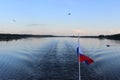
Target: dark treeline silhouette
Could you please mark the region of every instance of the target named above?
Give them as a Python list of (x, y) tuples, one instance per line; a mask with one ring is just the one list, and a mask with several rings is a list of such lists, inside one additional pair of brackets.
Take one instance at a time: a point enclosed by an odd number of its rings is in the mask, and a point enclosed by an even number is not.
[[(2, 33), (1, 35), (0, 33), (0, 41), (7, 41), (20, 39), (25, 38), (33, 38), (31, 37), (35, 38), (48, 37), (69, 37), (78, 38), (78, 36), (64, 36), (50, 35), (39, 35), (25, 34), (6, 34)], [(98, 36), (81, 36), (81, 38), (98, 38)]]
[[(93, 38), (106, 39), (111, 39), (116, 40), (120, 40), (120, 34), (114, 34), (112, 35), (105, 35), (93, 36), (80, 36), (80, 38)], [(78, 36), (70, 36), (68, 37), (78, 38)]]
[[(67, 37), (78, 38), (78, 36), (63, 36), (49, 35), (39, 35), (25, 34), (0, 34), (0, 41), (7, 41), (20, 39), (25, 38), (33, 38), (31, 37), (35, 38), (48, 37)], [(107, 39), (120, 40), (120, 34), (116, 34), (112, 35), (106, 35), (92, 36), (80, 36), (80, 38), (96, 38), (103, 39)]]
[(53, 35), (38, 35), (26, 34), (0, 34), (0, 41), (4, 41), (15, 40), (23, 38), (27, 38), (34, 37), (38, 38), (43, 37), (53, 37)]
[(98, 38), (103, 39), (111, 39), (116, 40), (120, 40), (120, 34), (115, 34), (111, 35), (99, 35)]
[[(98, 36), (80, 36), (80, 38), (98, 38)], [(70, 37), (78, 38), (78, 36), (67, 36)]]

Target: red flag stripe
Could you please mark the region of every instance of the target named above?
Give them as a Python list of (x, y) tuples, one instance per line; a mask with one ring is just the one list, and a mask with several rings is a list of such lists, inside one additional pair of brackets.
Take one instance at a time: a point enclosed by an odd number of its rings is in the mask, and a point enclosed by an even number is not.
[(81, 54), (79, 55), (78, 56), (78, 61), (80, 62), (84, 62), (85, 61), (89, 64), (93, 63), (94, 61), (92, 59), (85, 55)]

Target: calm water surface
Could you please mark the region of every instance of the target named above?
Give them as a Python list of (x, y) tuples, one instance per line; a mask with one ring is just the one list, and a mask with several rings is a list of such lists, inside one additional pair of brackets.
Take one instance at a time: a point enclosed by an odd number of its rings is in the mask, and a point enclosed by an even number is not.
[[(30, 38), (28, 39), (21, 39), (16, 41), (16, 40), (5, 42), (7, 41), (0, 41), (0, 80), (78, 80), (78, 66), (76, 54), (77, 39), (73, 38)], [(82, 38), (81, 40), (80, 38), (81, 46), (81, 47), (84, 53), (85, 54), (94, 59), (95, 63), (94, 63), (90, 65), (89, 66), (83, 63), (81, 63), (81, 80), (120, 80), (120, 41), (111, 40), (103, 39), (104, 40), (96, 39), (88, 39)], [(107, 47), (108, 43), (110, 46), (111, 47)]]

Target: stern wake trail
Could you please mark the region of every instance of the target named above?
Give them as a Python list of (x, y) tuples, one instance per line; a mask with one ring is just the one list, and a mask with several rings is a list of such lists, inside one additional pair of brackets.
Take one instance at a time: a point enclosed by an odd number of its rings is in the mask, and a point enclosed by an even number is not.
[[(0, 80), (7, 80), (11, 79), (16, 80), (78, 80), (78, 63), (76, 51), (76, 40), (74, 40), (71, 38), (68, 39), (64, 38), (44, 38), (43, 40), (39, 39), (29, 40), (30, 39), (25, 39), (25, 41), (21, 41), (21, 40), (17, 42), (15, 41), (3, 44), (0, 49)], [(88, 48), (84, 49), (83, 47), (83, 51), (86, 55), (90, 53), (91, 53), (95, 62), (91, 65), (87, 66), (86, 64), (82, 63), (81, 64), (81, 80), (120, 80), (119, 76), (120, 71), (119, 70), (120, 63), (119, 65), (119, 51), (119, 47), (112, 47), (108, 49), (104, 48), (105, 47), (100, 48), (100, 51), (91, 51), (95, 48), (88, 47), (87, 47), (86, 43), (90, 39), (82, 39), (87, 41), (83, 42), (84, 46), (85, 46)], [(91, 39), (91, 40), (88, 44), (92, 45), (95, 41), (99, 41), (97, 40)], [(97, 47), (99, 47), (95, 44), (94, 46)], [(11, 49), (10, 46), (7, 45), (11, 45)], [(98, 50), (97, 48), (94, 49)], [(111, 44), (113, 44), (112, 41)], [(115, 49), (118, 48), (118, 50)], [(12, 42), (12, 46), (11, 44)], [(113, 54), (114, 52), (114, 56)]]
[(47, 52), (41, 61), (40, 63), (39, 61), (39, 63), (41, 67), (40, 72), (42, 73), (40, 77), (39, 75), (39, 80), (76, 80), (78, 77), (77, 73), (78, 74), (77, 70), (78, 70), (76, 57), (75, 52), (75, 50), (73, 48), (66, 46), (64, 41), (60, 40), (57, 40), (57, 42), (51, 44), (50, 49), (48, 50), (46, 49)]

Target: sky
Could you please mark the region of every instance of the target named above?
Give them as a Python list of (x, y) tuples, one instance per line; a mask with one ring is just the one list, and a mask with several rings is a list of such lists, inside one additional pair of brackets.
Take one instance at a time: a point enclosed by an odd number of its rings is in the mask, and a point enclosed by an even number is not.
[[(79, 33), (81, 35), (97, 35), (104, 34), (106, 35), (111, 34), (115, 34), (120, 33), (120, 0), (0, 0), (0, 33), (10, 33), (15, 34), (13, 33), (24, 34), (35, 34), (48, 35), (46, 34), (55, 35), (75, 35)], [(70, 15), (67, 14), (71, 13), (70, 14)]]

